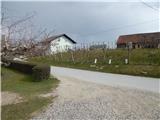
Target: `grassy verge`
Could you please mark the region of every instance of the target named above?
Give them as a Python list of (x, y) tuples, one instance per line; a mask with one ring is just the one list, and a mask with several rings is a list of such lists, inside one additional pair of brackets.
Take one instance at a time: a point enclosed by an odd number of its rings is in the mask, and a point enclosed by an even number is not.
[[(128, 65), (124, 64), (124, 61), (127, 56), (128, 55), (127, 50), (121, 49), (116, 49), (112, 50), (105, 50), (107, 51), (100, 50), (96, 50), (88, 51), (84, 50), (74, 51), (71, 55), (71, 52), (61, 53), (56, 54), (56, 55), (40, 57), (36, 57), (30, 58), (30, 61), (36, 63), (45, 63), (51, 65), (58, 66), (75, 68), (79, 69), (83, 69), (111, 73), (125, 74), (129, 75), (142, 76), (160, 78), (160, 49), (134, 49), (130, 51), (130, 64)], [(108, 65), (108, 60), (112, 58), (112, 65)], [(94, 63), (94, 59), (97, 58), (98, 60), (97, 64), (93, 65)], [(74, 56), (74, 62), (72, 61)]]
[(86, 64), (74, 63), (76, 64), (64, 62), (63, 63), (61, 62), (57, 63), (59, 62), (55, 62), (53, 63), (48, 63), (55, 66), (57, 66), (66, 67), (80, 69), (95, 71), (110, 73), (122, 74), (138, 76), (152, 77), (156, 78), (160, 78), (160, 66), (146, 65), (100, 65)]
[(2, 106), (2, 110), (1, 117), (2, 120), (27, 120), (31, 117), (32, 113), (41, 109), (45, 106), (51, 102), (51, 98), (33, 98), (35, 99), (31, 99), (25, 102), (23, 102), (15, 104), (8, 105)]
[(59, 81), (54, 78), (50, 78), (49, 80), (44, 80), (40, 82), (32, 82), (32, 77), (28, 75), (12, 70), (5, 68), (2, 67), (1, 71), (2, 79), (1, 85), (2, 91), (8, 91), (12, 92), (17, 93), (24, 98), (24, 102), (22, 102), (15, 104), (6, 105), (2, 106), (2, 115), (1, 113), (2, 120), (26, 120), (30, 118), (33, 112), (34, 112), (41, 109), (52, 101), (52, 99), (51, 97), (47, 98), (44, 98), (38, 97), (39, 94), (48, 93), (52, 88), (56, 88), (58, 84)]

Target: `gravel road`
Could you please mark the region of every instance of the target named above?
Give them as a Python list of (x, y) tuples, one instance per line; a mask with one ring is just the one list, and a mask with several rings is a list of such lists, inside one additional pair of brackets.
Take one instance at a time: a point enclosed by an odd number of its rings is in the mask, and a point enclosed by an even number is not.
[[(126, 87), (111, 86), (104, 84), (85, 81), (71, 77), (64, 75), (66, 76), (58, 75), (60, 74), (55, 74), (56, 77), (61, 81), (59, 86), (56, 90), (58, 97), (54, 99), (52, 104), (51, 104), (38, 115), (33, 118), (32, 120), (160, 120), (160, 98), (159, 93), (146, 91), (135, 89), (130, 89)], [(79, 75), (83, 75), (80, 72)], [(62, 71), (62, 73), (64, 72), (66, 71)]]
[(60, 67), (51, 67), (51, 74), (53, 74), (55, 76), (61, 75), (62, 76), (70, 77), (81, 80), (86, 81), (97, 83), (103, 84), (104, 85), (115, 86), (119, 86), (131, 88), (135, 88), (145, 90), (147, 91), (158, 92), (160, 93), (160, 78), (154, 78), (144, 77), (132, 76), (126, 75), (114, 74), (108, 73), (96, 72), (84, 70), (75, 69)]

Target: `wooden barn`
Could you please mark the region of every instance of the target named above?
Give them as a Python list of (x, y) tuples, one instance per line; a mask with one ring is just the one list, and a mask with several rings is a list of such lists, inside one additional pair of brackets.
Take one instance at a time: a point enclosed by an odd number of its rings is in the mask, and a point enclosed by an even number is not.
[(117, 41), (117, 48), (126, 48), (128, 47), (128, 43), (132, 43), (132, 48), (160, 48), (160, 32), (155, 32), (153, 33), (143, 33), (137, 34), (125, 35), (119, 36), (118, 40)]

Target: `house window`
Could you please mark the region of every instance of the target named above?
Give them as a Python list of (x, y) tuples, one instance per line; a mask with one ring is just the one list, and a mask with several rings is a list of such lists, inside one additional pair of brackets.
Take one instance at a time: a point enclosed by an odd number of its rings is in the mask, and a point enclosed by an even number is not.
[(60, 38), (58, 38), (57, 40), (59, 43), (60, 39)]

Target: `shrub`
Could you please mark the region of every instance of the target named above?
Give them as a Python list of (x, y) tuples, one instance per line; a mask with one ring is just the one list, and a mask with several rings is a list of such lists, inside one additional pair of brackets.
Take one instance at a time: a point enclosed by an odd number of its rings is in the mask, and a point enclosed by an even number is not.
[(32, 74), (33, 70), (32, 72), (32, 68), (36, 66), (36, 64), (30, 64), (32, 63), (18, 61), (12, 60), (3, 59), (2, 61), (8, 64), (8, 67), (16, 70), (27, 74)]
[(33, 77), (33, 81), (40, 81), (44, 79), (48, 79), (50, 75), (50, 67), (46, 65), (38, 65), (26, 62), (16, 61), (14, 60), (2, 59), (2, 62), (6, 63), (8, 68), (14, 69), (21, 72), (32, 75)]
[(34, 67), (33, 70), (33, 74), (32, 74), (34, 79), (32, 80), (36, 81), (40, 81), (46, 79), (48, 79), (50, 75), (50, 66), (44, 65), (38, 65)]

